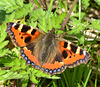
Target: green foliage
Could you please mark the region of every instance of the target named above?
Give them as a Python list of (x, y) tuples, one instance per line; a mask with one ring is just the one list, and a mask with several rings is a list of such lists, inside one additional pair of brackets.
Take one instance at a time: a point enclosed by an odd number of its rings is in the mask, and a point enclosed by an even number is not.
[(90, 26), (95, 30), (96, 30), (100, 31), (100, 20), (91, 20), (91, 24), (92, 23)]
[(5, 16), (6, 14), (4, 10), (0, 10), (0, 23), (5, 20)]
[(40, 9), (36, 10), (33, 11), (31, 15), (30, 13), (30, 19), (27, 21), (34, 21), (38, 20), (39, 21), (38, 25), (40, 29), (45, 30), (43, 31), (48, 32), (48, 30), (52, 30), (53, 28), (58, 29), (62, 28), (61, 27), (61, 24), (66, 15), (66, 13), (63, 13), (59, 15), (55, 14), (52, 14), (54, 13), (47, 11), (48, 12), (43, 11), (40, 7)]
[(87, 9), (90, 4), (89, 3), (90, 0), (82, 0), (82, 4), (83, 4), (85, 9)]
[(8, 43), (10, 41), (4, 41), (7, 35), (5, 31), (6, 27), (5, 29), (5, 25), (1, 25), (0, 28), (0, 57), (4, 57), (3, 56), (8, 54), (5, 54), (9, 52), (10, 54), (10, 51), (9, 50), (4, 48)]
[(100, 0), (95, 0), (95, 1), (99, 6), (100, 4)]
[(16, 14), (14, 18), (17, 19), (23, 17), (29, 13), (31, 13), (32, 9), (33, 11), (34, 5), (31, 4), (33, 3), (26, 4), (22, 3), (25, 1), (23, 0), (1, 0), (0, 3), (0, 7), (1, 9), (0, 10), (3, 10), (7, 12), (5, 13), (11, 13), (15, 12), (15, 14)]
[[(64, 12), (60, 9), (65, 8), (65, 11), (67, 11), (67, 4), (63, 4), (65, 3), (61, 0), (61, 1), (58, 0), (58, 5), (55, 11), (56, 12), (52, 12), (53, 2), (53, 0), (50, 1), (50, 5), (48, 5), (48, 9), (49, 10), (45, 11), (41, 8), (41, 6), (37, 0), (34, 0), (35, 4), (34, 4), (30, 2), (26, 4), (25, 5), (25, 0), (0, 0), (0, 81), (1, 83), (0, 84), (4, 83), (6, 84), (5, 80), (6, 81), (10, 81), (12, 79), (21, 79), (22, 81), (22, 87), (27, 87), (29, 80), (33, 83), (36, 84), (37, 87), (40, 86), (44, 87), (43, 84), (44, 86), (47, 82), (45, 81), (48, 79), (53, 79), (47, 85), (47, 87), (51, 86), (52, 87), (82, 87), (80, 86), (86, 87), (86, 86), (88, 83), (89, 78), (92, 71), (90, 68), (91, 67), (87, 68), (87, 66), (82, 65), (78, 66), (73, 69), (66, 68), (65, 72), (60, 75), (55, 75), (51, 77), (51, 76), (44, 73), (40, 70), (35, 69), (30, 65), (26, 65), (25, 61), (20, 57), (19, 48), (8, 48), (7, 45), (10, 45), (8, 40), (5, 40), (7, 36), (6, 29), (6, 23), (9, 22), (15, 22), (20, 20), (21, 22), (21, 23), (30, 25), (34, 27), (38, 27), (37, 26), (44, 31), (47, 32), (53, 29), (54, 28), (55, 29), (55, 33), (58, 34), (64, 33), (64, 31), (58, 30), (62, 27), (61, 25), (63, 21), (67, 14), (67, 12)], [(85, 18), (87, 13), (83, 12), (81, 12), (81, 20), (78, 19), (79, 15), (77, 8), (74, 9), (75, 13), (71, 15), (69, 23), (66, 26), (68, 34), (69, 35), (76, 35), (77, 38), (79, 42), (78, 44), (80, 45), (80, 44), (84, 45), (84, 47), (91, 44), (88, 51), (93, 47), (93, 51), (92, 49), (91, 51), (92, 57), (93, 55), (93, 53), (98, 49), (100, 45), (95, 49), (93, 46), (94, 46), (95, 42), (96, 42), (96, 38), (92, 41), (90, 42), (86, 40), (85, 39), (85, 35), (81, 33), (82, 30), (86, 31), (90, 28), (91, 29), (100, 31), (100, 20), (94, 20), (92, 19), (84, 21)], [(89, 9), (90, 4), (90, 0), (82, 0), (83, 7), (84, 7), (86, 11), (88, 7)], [(33, 10), (36, 3), (39, 8), (35, 10)], [(99, 5), (100, 5), (98, 0), (95, 0), (95, 2)], [(59, 8), (62, 12), (60, 15)], [(28, 18), (25, 17), (29, 16), (28, 17)], [(43, 79), (40, 78), (43, 77)], [(95, 83), (97, 81), (96, 79)], [(96, 75), (97, 77), (97, 72)]]

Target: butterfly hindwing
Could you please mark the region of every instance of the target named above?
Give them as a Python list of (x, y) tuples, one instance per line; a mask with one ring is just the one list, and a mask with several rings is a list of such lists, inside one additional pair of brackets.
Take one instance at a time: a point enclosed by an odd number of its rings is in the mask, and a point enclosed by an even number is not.
[(9, 32), (10, 38), (11, 36), (12, 41), (14, 44), (15, 45), (21, 47), (25, 46), (33, 40), (37, 38), (41, 33), (38, 31), (37, 30), (37, 29), (30, 27), (30, 26), (17, 23), (16, 23), (11, 22), (7, 23), (7, 30), (6, 30), (8, 34)]
[(34, 49), (35, 45), (33, 43), (28, 45), (25, 47), (21, 49), (21, 55), (26, 61), (26, 63), (31, 64), (34, 68), (39, 69), (40, 69), (45, 73), (47, 73), (51, 75), (52, 76), (54, 74), (59, 74), (63, 72), (66, 68), (67, 67), (71, 68), (76, 66), (77, 65), (81, 65), (79, 64), (86, 63), (90, 58), (90, 57), (89, 53), (85, 51), (79, 47), (74, 44), (70, 42), (65, 40), (66, 41), (57, 41), (57, 46), (56, 51), (54, 48), (55, 55), (53, 54), (49, 54), (52, 55), (52, 58), (48, 58), (48, 61), (44, 62), (40, 67), (40, 62), (41, 62), (43, 61), (39, 61), (37, 57), (34, 55), (33, 54)]
[[(53, 54), (49, 54), (52, 55), (52, 59), (51, 57), (47, 59), (49, 60), (45, 61), (47, 62), (41, 61), (36, 57), (36, 54), (34, 54), (34, 50), (36, 45), (33, 43), (32, 43), (30, 44), (25, 47), (21, 47), (20, 51), (21, 53), (21, 55), (26, 62), (27, 64), (31, 64), (34, 68), (39, 69), (40, 69), (45, 73), (47, 73), (51, 75), (52, 76), (54, 74), (59, 74), (65, 70), (65, 68), (64, 63), (62, 59), (61, 54), (55, 51), (55, 57)], [(41, 62), (45, 62), (42, 64), (41, 66)]]
[(24, 47), (21, 47), (20, 51), (21, 55), (26, 62), (27, 64), (31, 64), (33, 67), (38, 69), (39, 67), (39, 62), (36, 56), (33, 54), (34, 50), (35, 47), (37, 42), (33, 43), (33, 42), (28, 45)]
[(69, 41), (65, 40), (66, 41), (60, 41), (60, 47), (63, 58), (63, 61), (66, 66), (72, 68), (76, 66), (77, 65), (81, 64), (82, 63), (86, 63), (90, 58), (90, 54), (78, 46), (77, 46)]

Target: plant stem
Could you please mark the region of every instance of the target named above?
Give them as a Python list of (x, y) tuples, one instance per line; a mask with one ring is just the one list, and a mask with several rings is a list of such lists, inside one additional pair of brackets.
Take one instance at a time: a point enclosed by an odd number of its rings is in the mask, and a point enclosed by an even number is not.
[(81, 0), (79, 0), (79, 20), (81, 20)]
[(65, 17), (65, 22), (64, 20), (62, 26), (61, 30), (63, 30), (65, 27), (66, 23), (67, 23), (70, 16), (75, 5), (77, 1), (78, 0), (74, 0), (74, 2), (66, 18)]

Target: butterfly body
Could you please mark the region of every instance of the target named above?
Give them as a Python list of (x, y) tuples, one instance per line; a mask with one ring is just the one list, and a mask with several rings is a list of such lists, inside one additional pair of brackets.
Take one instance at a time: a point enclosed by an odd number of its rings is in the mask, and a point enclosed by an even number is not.
[(39, 69), (40, 69), (45, 73), (47, 73), (51, 75), (60, 73), (64, 71), (66, 67), (72, 68), (73, 67), (82, 63), (86, 63), (90, 58), (90, 54), (74, 44), (69, 41), (65, 40), (66, 39), (59, 38), (55, 35), (54, 30), (54, 29), (50, 31), (47, 33), (43, 33), (37, 29), (29, 26), (16, 23), (9, 22), (11, 23), (7, 23), (7, 34), (8, 32), (10, 36), (12, 40), (12, 41), (15, 45), (20, 47), (21, 56), (25, 59), (26, 63), (31, 64), (34, 68)]
[[(42, 38), (39, 41), (37, 41), (37, 43), (35, 43), (36, 44), (35, 47), (32, 50), (35, 50), (33, 51), (33, 55), (35, 55), (36, 56), (39, 62), (39, 66), (42, 67), (43, 64), (49, 61), (49, 63), (52, 63), (52, 59), (55, 55), (56, 54), (56, 39), (55, 39), (55, 36), (54, 33), (52, 31), (46, 34), (47, 34), (42, 36)], [(32, 44), (34, 44), (34, 42)], [(51, 62), (50, 62), (51, 61)]]

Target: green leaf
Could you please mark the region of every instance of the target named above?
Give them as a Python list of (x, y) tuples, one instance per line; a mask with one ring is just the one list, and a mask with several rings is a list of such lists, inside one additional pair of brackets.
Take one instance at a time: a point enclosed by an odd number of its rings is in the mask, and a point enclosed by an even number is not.
[(6, 71), (2, 70), (0, 70), (0, 76), (6, 73)]
[(92, 70), (90, 69), (85, 82), (83, 87), (86, 87), (87, 83), (89, 79), (90, 73), (91, 75)]
[(6, 12), (4, 10), (0, 10), (0, 22), (4, 21), (6, 16)]
[(21, 69), (25, 69), (26, 68), (26, 64), (24, 59), (23, 58), (20, 62), (21, 65)]
[(34, 75), (36, 74), (32, 73), (30, 77), (30, 80), (33, 82), (31, 83), (38, 84), (38, 81)]
[(7, 49), (3, 49), (1, 50), (0, 51), (0, 57), (4, 57), (2, 56), (9, 54), (7, 53), (11, 53), (12, 52)]
[(90, 0), (82, 0), (82, 3), (85, 9), (87, 9), (90, 4), (89, 3)]
[(99, 5), (100, 5), (100, 0), (93, 0)]
[(7, 73), (1, 76), (0, 77), (3, 77), (5, 79), (9, 77), (11, 77), (9, 76), (13, 74), (13, 72), (8, 72), (10, 73)]
[(44, 17), (45, 13), (46, 12), (42, 10), (44, 9), (39, 8), (41, 9), (33, 10), (30, 15), (30, 20), (35, 21)]
[(60, 29), (61, 28), (61, 24), (63, 20), (67, 14), (68, 13), (63, 13), (59, 15), (54, 14), (56, 15), (53, 15), (51, 22), (52, 21), (53, 28), (54, 27), (56, 29)]
[(15, 58), (14, 61), (16, 66), (20, 67), (21, 64), (19, 59), (17, 58)]
[(27, 86), (29, 79), (26, 79), (26, 78), (22, 80), (22, 87), (27, 87)]
[(8, 43), (10, 41), (3, 41), (5, 42), (1, 42), (0, 45), (0, 49), (4, 48)]
[(15, 66), (14, 65), (14, 62), (9, 62), (11, 63), (4, 63), (4, 66), (11, 67)]
[(15, 18), (16, 13), (14, 11), (13, 13), (7, 16), (7, 22), (11, 22), (12, 20), (12, 23), (14, 18)]
[(0, 39), (0, 43), (5, 40), (5, 39), (7, 35), (8, 34), (5, 33), (1, 34)]
[(85, 40), (85, 37), (82, 36), (79, 40), (80, 44), (83, 44)]
[(11, 67), (14, 66), (15, 63), (14, 62), (11, 58), (12, 57), (6, 56), (8, 57), (4, 57), (2, 61), (1, 61), (4, 65), (5, 66)]
[(16, 5), (17, 3), (20, 7), (24, 7), (23, 6), (24, 2), (23, 4), (24, 0), (16, 0)]
[(9, 70), (14, 71), (20, 70), (20, 67), (16, 65), (14, 66)]
[(24, 70), (20, 70), (20, 72), (19, 73), (24, 75), (27, 74), (28, 74), (28, 72)]
[(39, 3), (38, 0), (33, 0), (37, 5), (40, 9), (41, 7)]
[(93, 29), (98, 30), (100, 31), (100, 20), (94, 20), (92, 19), (91, 21)]
[[(6, 13), (11, 13), (15, 10), (18, 9), (19, 6), (13, 5), (13, 6), (5, 8), (6, 11), (7, 9)], [(9, 8), (11, 9), (8, 9)]]

